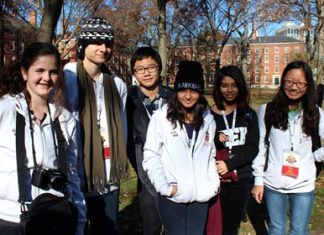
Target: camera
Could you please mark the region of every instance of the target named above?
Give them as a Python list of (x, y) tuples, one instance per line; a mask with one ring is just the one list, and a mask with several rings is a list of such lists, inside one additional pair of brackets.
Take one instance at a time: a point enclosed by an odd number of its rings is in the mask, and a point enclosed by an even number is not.
[(45, 169), (39, 166), (38, 166), (33, 170), (31, 182), (35, 186), (41, 188), (45, 190), (51, 188), (55, 190), (60, 191), (64, 189), (67, 184), (68, 183), (67, 178), (63, 173), (57, 170), (49, 169)]

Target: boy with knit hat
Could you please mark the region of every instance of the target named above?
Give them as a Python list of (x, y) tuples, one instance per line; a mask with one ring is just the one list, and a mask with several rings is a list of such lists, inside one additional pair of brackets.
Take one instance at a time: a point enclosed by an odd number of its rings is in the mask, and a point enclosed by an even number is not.
[(119, 199), (119, 188), (120, 180), (126, 173), (127, 160), (125, 142), (127, 125), (126, 120), (125, 105), (127, 93), (126, 84), (119, 78), (111, 73), (105, 64), (110, 58), (112, 54), (112, 48), (114, 40), (114, 31), (112, 25), (105, 19), (94, 17), (87, 20), (81, 27), (81, 31), (78, 42), (79, 58), (77, 62), (68, 63), (64, 68), (65, 77), (66, 101), (66, 106), (73, 114), (79, 123), (79, 140), (80, 145), (78, 149), (80, 161), (79, 168), (87, 205), (88, 231), (92, 234), (117, 234), (117, 218)]

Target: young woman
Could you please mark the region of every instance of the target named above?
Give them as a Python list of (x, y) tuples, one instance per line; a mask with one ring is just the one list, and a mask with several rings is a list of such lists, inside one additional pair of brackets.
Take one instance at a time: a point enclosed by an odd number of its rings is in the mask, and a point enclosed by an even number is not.
[(287, 208), (289, 208), (290, 226), (290, 234), (295, 235), (301, 235), (308, 234), (308, 226), (311, 214), (312, 204), (313, 206), (316, 171), (314, 160), (320, 160), (324, 148), (320, 148), (313, 153), (312, 148), (312, 138), (317, 137), (322, 140), (324, 136), (324, 126), (323, 111), (316, 106), (315, 91), (314, 81), (311, 69), (307, 63), (300, 61), (294, 61), (287, 65), (283, 72), (279, 89), (271, 102), (260, 107), (259, 114), (260, 140), (259, 149), (259, 153), (253, 164), (255, 180), (252, 195), (260, 204), (264, 196), (267, 205), (270, 221), (268, 235), (286, 234), (286, 228)]
[[(219, 71), (216, 77), (213, 94), (215, 104), (212, 109), (217, 128), (215, 138), (215, 143), (217, 151), (216, 158), (217, 170), (221, 179), (220, 204), (221, 204), (222, 224), (223, 235), (234, 235), (238, 234), (240, 223), (244, 215), (252, 185), (252, 169), (251, 165), (253, 160), (257, 155), (258, 151), (259, 133), (256, 113), (249, 105), (249, 96), (243, 73), (237, 66), (224, 66)], [(215, 222), (209, 219), (208, 224)], [(211, 231), (209, 234), (216, 234)]]
[(215, 124), (212, 115), (210, 114), (207, 102), (203, 95), (203, 71), (200, 63), (193, 61), (182, 61), (179, 66), (179, 70), (176, 76), (175, 89), (175, 93), (170, 99), (167, 105), (163, 106), (161, 110), (157, 110), (153, 115), (149, 124), (146, 141), (144, 148), (144, 156), (143, 167), (147, 172), (149, 178), (158, 194), (157, 197), (157, 205), (159, 214), (167, 235), (203, 235), (208, 209), (208, 200), (217, 194), (219, 186), (219, 179), (216, 171), (215, 162), (215, 147), (213, 142), (215, 131)]
[[(83, 234), (83, 228), (85, 220), (85, 209), (84, 198), (80, 190), (80, 181), (76, 170), (77, 158), (75, 129), (76, 125), (73, 117), (68, 111), (62, 108), (62, 84), (60, 54), (52, 44), (36, 42), (27, 47), (22, 56), (21, 63), (2, 71), (0, 83), (0, 234), (21, 234), (20, 221), (21, 205), (18, 199), (20, 194), (18, 184), (16, 146), (16, 124), (16, 115), (22, 115), (25, 123), (25, 144), (21, 142), (21, 148), (25, 148), (26, 156), (26, 174), (25, 185), (27, 196), (27, 204), (41, 194), (50, 193), (59, 196), (68, 195), (78, 209), (78, 227), (76, 234)], [(36, 174), (35, 168), (42, 169), (43, 173), (58, 169), (58, 134), (55, 125), (57, 118), (61, 130), (66, 142), (65, 154), (68, 160), (66, 164), (68, 176), (68, 185), (53, 188), (49, 180), (38, 185), (36, 181), (31, 180)], [(57, 234), (57, 231), (43, 231), (43, 234)], [(59, 234), (67, 234), (62, 230)], [(61, 171), (59, 176), (64, 178)]]

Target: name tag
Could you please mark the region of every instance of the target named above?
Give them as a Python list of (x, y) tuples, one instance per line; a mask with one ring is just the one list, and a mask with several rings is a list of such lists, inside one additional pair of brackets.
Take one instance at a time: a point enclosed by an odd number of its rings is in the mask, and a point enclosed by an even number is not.
[(299, 173), (300, 155), (295, 152), (291, 151), (284, 150), (283, 153), (283, 158), (282, 171), (282, 175), (290, 177), (297, 178)]

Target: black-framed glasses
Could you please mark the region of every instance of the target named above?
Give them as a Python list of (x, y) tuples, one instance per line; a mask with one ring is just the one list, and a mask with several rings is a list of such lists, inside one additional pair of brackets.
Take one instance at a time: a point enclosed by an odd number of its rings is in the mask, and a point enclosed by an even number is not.
[(149, 73), (155, 73), (158, 69), (158, 65), (150, 65), (147, 67), (139, 67), (133, 70), (138, 74), (144, 74), (146, 69)]
[(284, 80), (284, 85), (288, 87), (291, 87), (296, 84), (298, 88), (299, 88), (301, 89), (306, 87), (307, 86), (307, 82), (298, 81), (294, 81), (287, 79)]

